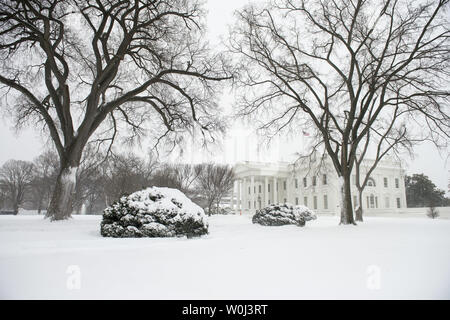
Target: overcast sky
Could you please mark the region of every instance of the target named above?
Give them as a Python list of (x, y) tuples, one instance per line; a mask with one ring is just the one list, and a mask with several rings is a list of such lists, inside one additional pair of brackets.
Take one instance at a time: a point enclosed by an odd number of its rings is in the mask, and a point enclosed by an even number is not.
[[(250, 128), (245, 128), (237, 123), (230, 132), (227, 139), (214, 158), (217, 161), (231, 163), (244, 160), (276, 161), (289, 159), (289, 153), (300, 151), (302, 144), (302, 139), (294, 139), (286, 141), (277, 141), (268, 151), (257, 153), (258, 140)], [(31, 160), (44, 150), (44, 140), (35, 128), (25, 128), (17, 134), (13, 130), (11, 119), (4, 117), (0, 119), (0, 165), (9, 159)], [(450, 176), (449, 149), (439, 154), (431, 142), (418, 146), (415, 150), (416, 154), (414, 160), (404, 159), (408, 162), (407, 173), (424, 173), (441, 189), (447, 191)], [(242, 6), (249, 1), (241, 0), (208, 0), (207, 4), (208, 14), (208, 33), (210, 41), (214, 46), (219, 42), (221, 37), (227, 34), (228, 26), (232, 21), (234, 10)], [(192, 157), (196, 154), (196, 160), (210, 158), (210, 154), (201, 153), (193, 147), (188, 154)], [(223, 107), (229, 109), (233, 99), (226, 91), (221, 103)]]

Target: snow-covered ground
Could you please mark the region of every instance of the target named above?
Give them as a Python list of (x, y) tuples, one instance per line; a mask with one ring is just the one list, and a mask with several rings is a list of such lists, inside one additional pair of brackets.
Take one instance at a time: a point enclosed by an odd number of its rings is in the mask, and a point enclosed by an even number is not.
[(102, 238), (99, 233), (100, 216), (76, 216), (67, 222), (50, 222), (39, 216), (0, 216), (0, 299), (107, 299), (111, 298), (128, 299), (339, 299), (395, 299), (399, 298), (428, 299), (450, 299), (450, 220), (419, 218), (371, 218), (356, 227), (337, 225), (337, 218), (320, 216), (302, 228), (294, 226), (266, 227), (252, 224), (249, 216), (228, 216), (210, 217), (210, 234), (197, 239), (175, 238), (158, 238), (124, 239)]

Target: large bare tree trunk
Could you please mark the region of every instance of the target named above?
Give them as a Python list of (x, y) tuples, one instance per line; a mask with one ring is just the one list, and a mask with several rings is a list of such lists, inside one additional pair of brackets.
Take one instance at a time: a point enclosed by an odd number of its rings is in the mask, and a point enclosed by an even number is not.
[(351, 196), (350, 175), (349, 173), (346, 173), (340, 177), (339, 176), (340, 182), (341, 212), (341, 218), (340, 223), (345, 225), (352, 224), (356, 225), (354, 220), (352, 204)]
[(362, 189), (359, 189), (358, 192), (358, 204), (359, 204), (357, 209), (355, 212), (355, 220), (358, 221), (363, 222), (363, 215), (362, 198)]
[(64, 220), (70, 218), (73, 210), (73, 204), (75, 195), (76, 179), (76, 175), (78, 166), (64, 165), (66, 166), (61, 166), (61, 169), (57, 179), (50, 203), (46, 216), (52, 221), (59, 220)]
[(18, 201), (15, 200), (13, 204), (13, 210), (15, 215), (17, 215), (19, 210), (19, 206)]

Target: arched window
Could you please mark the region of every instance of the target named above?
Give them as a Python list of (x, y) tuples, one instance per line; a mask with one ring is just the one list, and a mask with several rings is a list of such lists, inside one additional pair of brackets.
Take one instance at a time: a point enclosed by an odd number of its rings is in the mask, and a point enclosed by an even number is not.
[(374, 179), (370, 177), (367, 182), (367, 186), (371, 187), (375, 187), (376, 186), (375, 181)]

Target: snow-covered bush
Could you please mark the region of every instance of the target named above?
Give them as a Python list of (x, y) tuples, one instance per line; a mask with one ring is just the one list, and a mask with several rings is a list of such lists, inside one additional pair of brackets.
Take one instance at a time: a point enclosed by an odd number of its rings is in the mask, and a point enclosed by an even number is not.
[(428, 207), (427, 215), (428, 217), (434, 219), (438, 217), (439, 217), (439, 213), (437, 209), (436, 209), (434, 205), (430, 205), (429, 209)]
[(101, 224), (101, 235), (107, 237), (167, 237), (182, 236), (186, 235), (188, 238), (203, 235), (208, 233), (208, 227), (207, 218), (202, 208), (195, 204), (181, 192), (176, 189), (155, 187), (151, 187), (144, 190), (135, 192), (130, 195), (121, 197), (120, 200), (104, 210), (103, 217)]
[(304, 206), (299, 205), (293, 206), (289, 204), (285, 203), (286, 204), (271, 204), (263, 209), (257, 210), (255, 214), (252, 219), (252, 223), (257, 223), (266, 226), (279, 226), (283, 225), (292, 224), (299, 226), (304, 226), (306, 221), (308, 221), (316, 219), (316, 214), (308, 208)]

